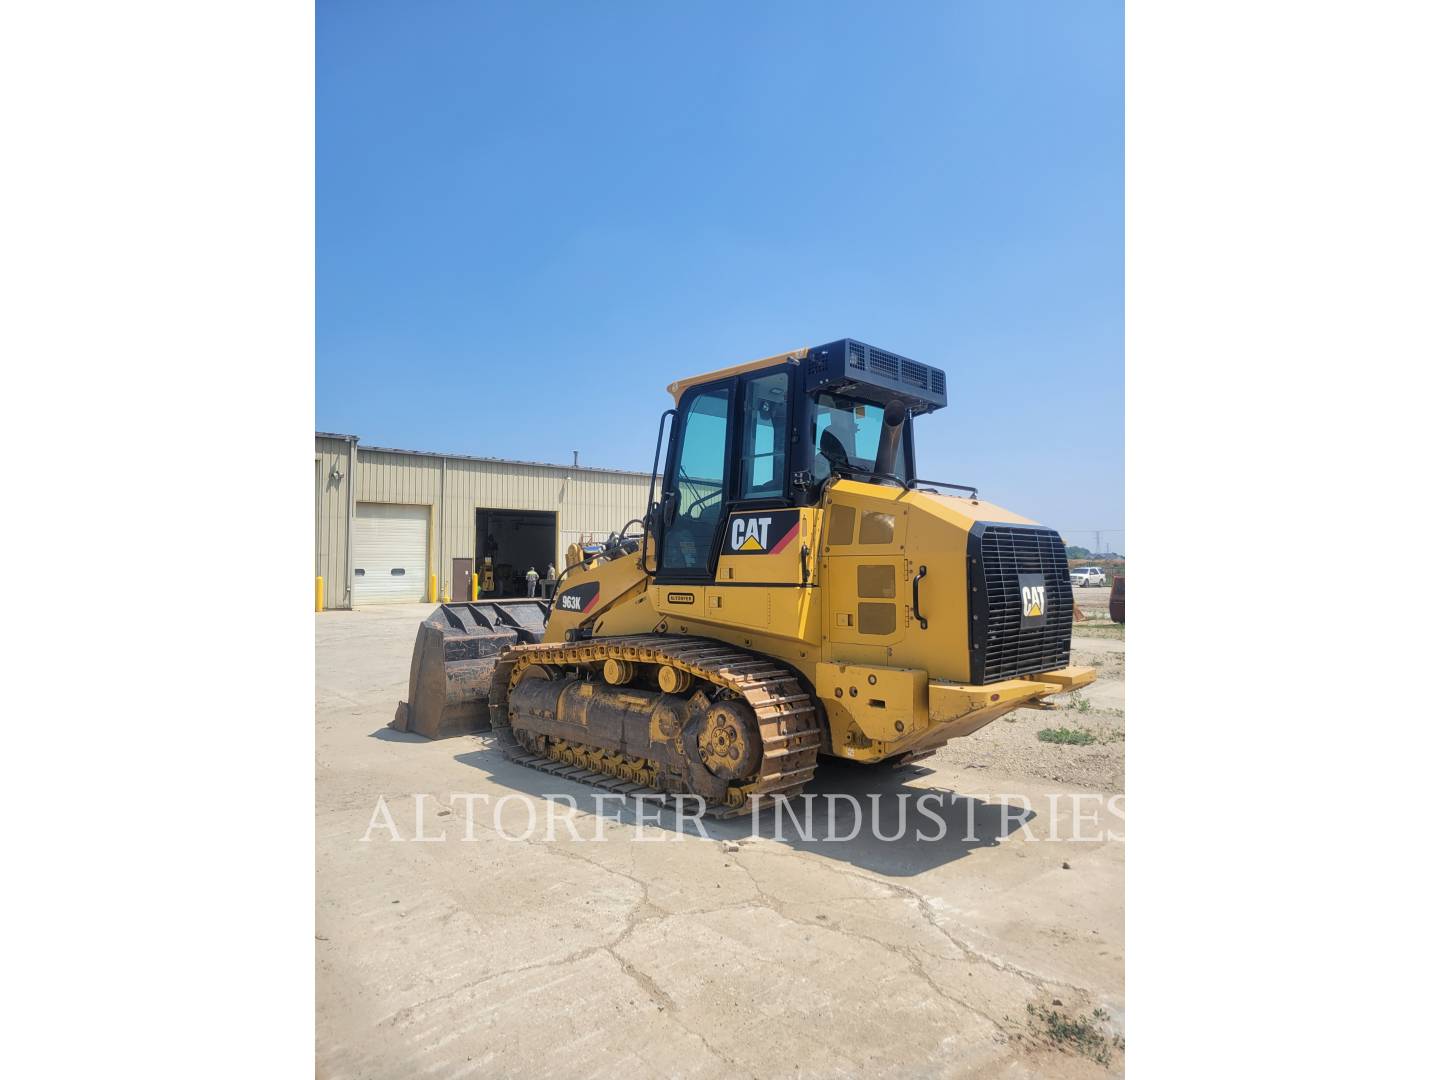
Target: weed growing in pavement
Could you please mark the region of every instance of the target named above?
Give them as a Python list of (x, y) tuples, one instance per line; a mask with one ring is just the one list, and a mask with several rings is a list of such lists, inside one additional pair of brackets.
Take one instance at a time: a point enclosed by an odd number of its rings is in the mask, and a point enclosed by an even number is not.
[(1117, 1034), (1108, 1038), (1098, 1025), (1110, 1018), (1105, 1009), (1095, 1008), (1090, 1017), (1069, 1018), (1055, 1009), (1029, 1003), (1027, 1009), (1032, 1023), (1051, 1044), (1060, 1049), (1076, 1051), (1104, 1066), (1110, 1065), (1112, 1050), (1124, 1051), (1124, 1038)]
[(1058, 744), (1075, 745), (1088, 745), (1097, 741), (1094, 733), (1087, 728), (1073, 729), (1062, 727), (1057, 729), (1053, 728), (1045, 728), (1037, 733), (1037, 737), (1040, 741)]

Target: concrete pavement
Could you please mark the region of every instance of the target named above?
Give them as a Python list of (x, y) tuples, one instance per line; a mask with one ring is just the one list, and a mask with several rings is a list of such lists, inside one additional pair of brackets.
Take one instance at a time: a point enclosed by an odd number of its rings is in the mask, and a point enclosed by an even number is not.
[[(933, 772), (881, 773), (836, 764), (823, 767), (812, 790), (832, 797), (841, 834), (861, 825), (853, 841), (775, 837), (770, 814), (758, 839), (746, 819), (677, 831), (673, 813), (639, 827), (632, 807), (597, 819), (592, 789), (524, 769), (500, 758), (483, 735), (432, 743), (385, 727), (405, 686), (416, 624), (433, 609), (428, 604), (316, 615), (317, 889), (317, 1074), (324, 1077), (495, 1076), (529, 1077), (1103, 1075), (1107, 1070), (1081, 1054), (1050, 1047), (1026, 1005), (1086, 1016), (1097, 1006), (1108, 1011), (1107, 1034), (1123, 1026), (1123, 806), (1108, 794), (946, 765)], [(545, 839), (546, 795), (575, 798), (574, 836), (557, 820), (554, 840)], [(916, 813), (916, 798), (928, 792), (931, 817)], [(875, 832), (909, 837), (887, 844)]]

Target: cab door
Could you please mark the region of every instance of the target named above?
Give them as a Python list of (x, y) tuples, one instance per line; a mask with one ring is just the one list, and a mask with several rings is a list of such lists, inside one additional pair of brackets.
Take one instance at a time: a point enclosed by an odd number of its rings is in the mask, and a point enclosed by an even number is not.
[(706, 621), (760, 631), (770, 629), (786, 603), (777, 602), (776, 587), (799, 582), (799, 511), (788, 505), (788, 465), (792, 435), (791, 417), (792, 379), (790, 367), (779, 367), (748, 374), (738, 381), (733, 484), (721, 536), (714, 580), (706, 594)]
[(818, 606), (812, 616), (810, 601), (815, 594), (817, 507), (797, 506), (792, 491), (797, 390), (794, 365), (785, 363), (692, 388), (681, 398), (661, 505), (660, 558), (652, 599), (658, 610), (692, 621), (797, 639), (809, 638), (818, 628)]

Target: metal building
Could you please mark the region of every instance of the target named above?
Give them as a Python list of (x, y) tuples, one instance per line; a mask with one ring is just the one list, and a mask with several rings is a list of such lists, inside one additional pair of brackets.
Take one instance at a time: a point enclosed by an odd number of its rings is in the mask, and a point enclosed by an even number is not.
[(588, 536), (603, 537), (643, 514), (651, 478), (648, 473), (359, 446), (357, 436), (317, 433), (315, 461), (316, 505), (316, 570), (325, 609), (371, 604), (470, 598), (472, 573), (482, 575), (487, 556), (496, 588), (489, 596), (525, 595), (524, 573), (532, 564), (543, 577), (550, 563), (561, 569), (567, 546)]

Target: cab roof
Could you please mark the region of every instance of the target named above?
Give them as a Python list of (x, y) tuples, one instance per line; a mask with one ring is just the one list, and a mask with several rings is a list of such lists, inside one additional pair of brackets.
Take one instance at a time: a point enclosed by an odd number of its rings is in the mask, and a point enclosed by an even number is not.
[(787, 363), (797, 363), (808, 355), (809, 348), (807, 347), (689, 377), (669, 384), (666, 389), (672, 396), (677, 405), (684, 392), (694, 385), (702, 384), (764, 368)]
[(683, 394), (692, 387), (768, 368), (808, 361), (804, 368), (803, 392), (808, 395), (825, 391), (883, 402), (900, 401), (913, 416), (931, 412), (947, 405), (947, 380), (944, 370), (850, 338), (844, 338), (833, 342), (794, 350), (676, 381), (667, 387), (678, 406)]

